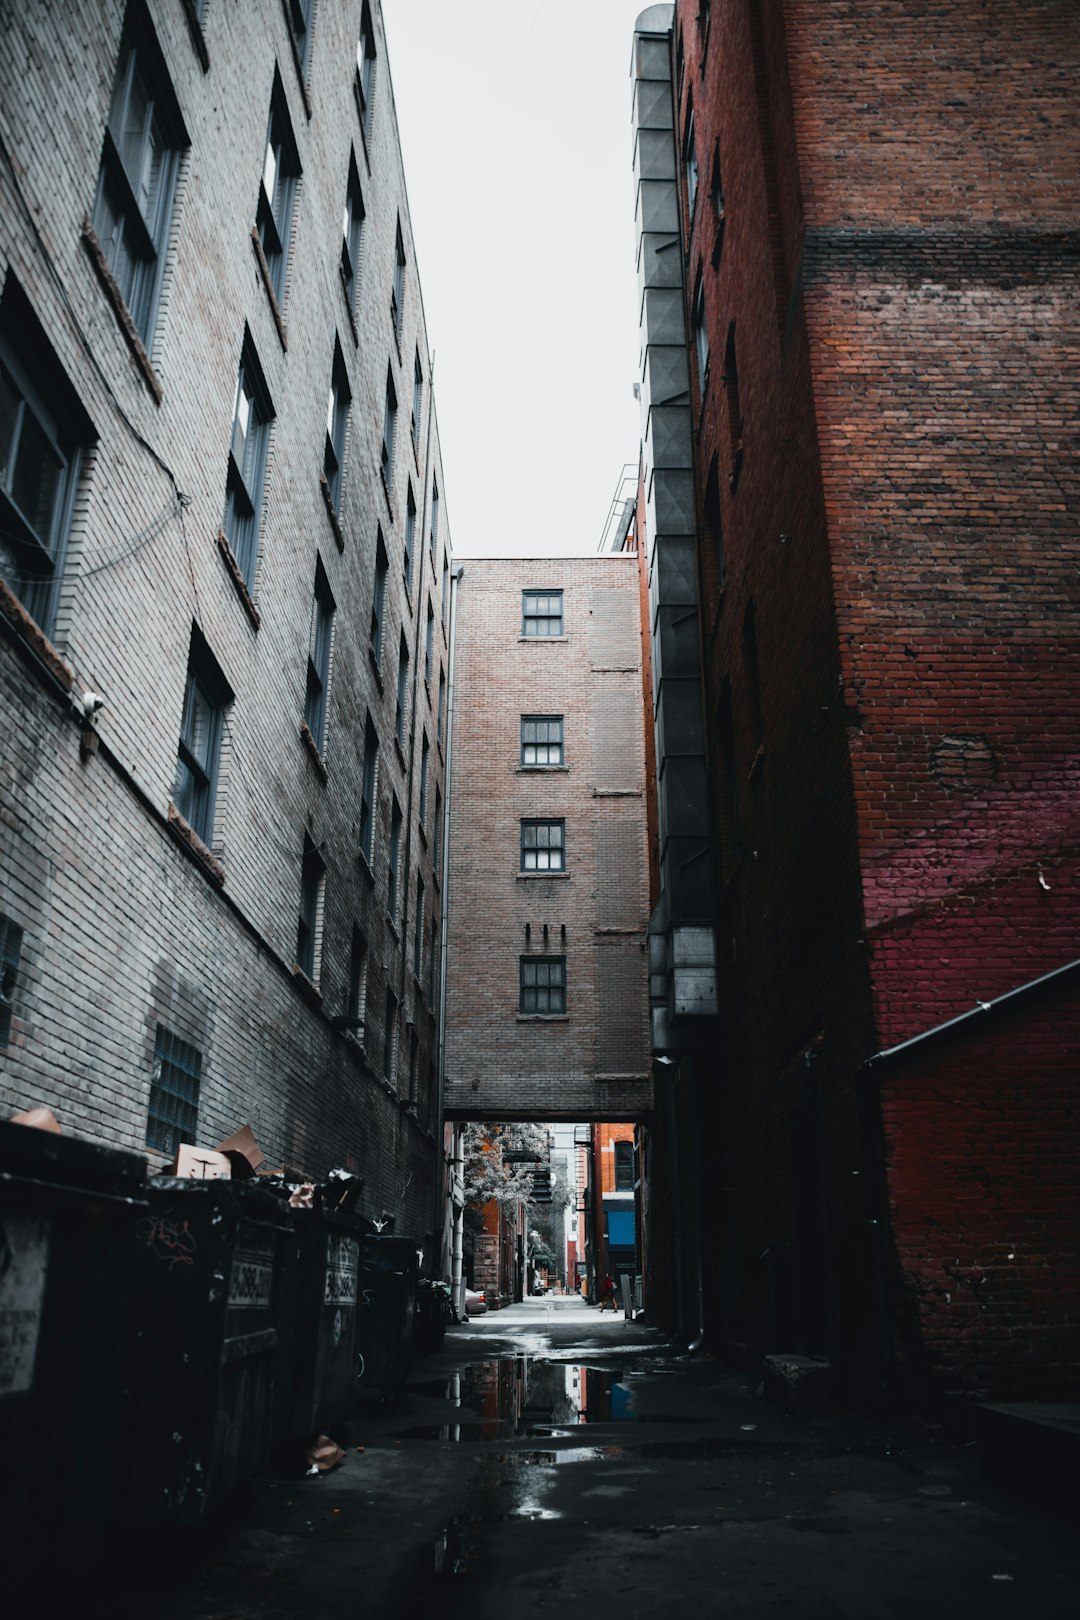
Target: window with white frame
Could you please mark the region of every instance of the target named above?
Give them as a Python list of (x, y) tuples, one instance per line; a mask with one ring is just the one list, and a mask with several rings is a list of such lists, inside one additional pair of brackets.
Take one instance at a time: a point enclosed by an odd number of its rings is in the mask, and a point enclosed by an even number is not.
[(198, 1049), (159, 1024), (156, 1030), (145, 1145), (174, 1157), (181, 1143), (196, 1143), (202, 1056)]
[(422, 412), (423, 384), (423, 372), (418, 350), (415, 356), (411, 424), (411, 432), (414, 448), (419, 452), (419, 442)]
[(302, 73), (306, 74), (309, 64), (311, 44), (313, 0), (286, 0), (286, 12)]
[(143, 7), (129, 5), (105, 135), (92, 220), (93, 230), (142, 342), (149, 348), (153, 336), (174, 203), (180, 151), (189, 144), (163, 59)]
[(354, 1027), (352, 1033), (359, 1039), (363, 1039), (363, 1027), (366, 1017), (369, 954), (367, 941), (359, 926), (353, 925), (349, 970), (349, 984), (347, 1004), (347, 1016)]
[(47, 635), (53, 629), (81, 457), (81, 439), (88, 435), (71, 393), (21, 291), (9, 273), (0, 307), (0, 576)]
[(378, 737), (369, 713), (366, 720), (364, 748), (361, 777), (361, 795), (359, 833), (360, 851), (370, 870), (372, 865), (379, 749)]
[(422, 877), (417, 877), (414, 929), (413, 970), (415, 979), (420, 983), (422, 976), (425, 918), (424, 906), (425, 902), (425, 887)]
[(345, 452), (351, 396), (344, 360), (339, 345), (336, 340), (328, 404), (324, 456), (324, 471), (331, 501), (336, 509), (340, 503), (342, 474)]
[(432, 844), (432, 861), (436, 882), (439, 882), (439, 865), (441, 850), (442, 828), (442, 795), (440, 789), (436, 786), (434, 802), (434, 810)]
[(261, 518), (264, 479), (270, 427), (274, 412), (249, 333), (245, 333), (234, 404), (234, 415), (228, 462), (226, 500), (223, 527), (237, 564), (249, 588), (253, 583), (258, 549), (258, 531)]
[(354, 86), (361, 128), (366, 140), (370, 133), (376, 66), (376, 54), (370, 7), (365, 3), (362, 9), (361, 26), (356, 53), (357, 66)]
[(233, 695), (201, 632), (193, 625), (191, 637), (173, 797), (175, 808), (205, 845), (212, 845), (214, 815), (221, 744), (225, 713)]
[(322, 752), (325, 745), (328, 697), (335, 611), (335, 602), (320, 558), (317, 562), (313, 598), (306, 685), (304, 718), (316, 747)]
[(699, 180), (699, 172), (696, 151), (693, 102), (690, 102), (687, 114), (683, 152), (687, 192), (687, 218), (692, 220), (694, 212)]
[(411, 479), (407, 491), (403, 560), (403, 576), (407, 591), (411, 594), (412, 589), (415, 543), (416, 508)]
[(384, 1014), (383, 1052), (382, 1064), (384, 1080), (391, 1086), (396, 1086), (398, 1028), (398, 1000), (392, 989), (387, 987), (385, 995)]
[(407, 643), (403, 632), (400, 637), (395, 716), (395, 736), (399, 746), (403, 748), (405, 743), (408, 704), (408, 678), (409, 656)]
[(391, 322), (396, 342), (400, 347), (404, 309), (406, 254), (399, 221), (396, 232), (394, 276), (391, 293)]
[(521, 716), (521, 740), (520, 763), (524, 768), (538, 768), (560, 766), (564, 764), (564, 724), (562, 715), (526, 715)]
[(704, 392), (709, 364), (709, 345), (704, 294), (703, 272), (699, 269), (696, 280), (691, 309), (691, 323), (698, 368), (698, 384), (700, 392)]
[(381, 466), (384, 480), (389, 491), (392, 476), (398, 405), (392, 374), (388, 367), (384, 413), (383, 436), (381, 454)]
[(437, 740), (441, 745), (443, 738), (443, 732), (445, 701), (446, 677), (444, 668), (440, 665), (436, 715), (436, 730)]
[(565, 822), (561, 819), (551, 820), (523, 819), (520, 824), (520, 871), (531, 873), (561, 872), (565, 870)]
[(279, 306), (283, 304), (294, 200), (301, 167), (280, 79), (275, 75), (268, 125), (262, 175), (257, 204), (257, 230), (274, 296)]
[(439, 522), (439, 491), (437, 482), (433, 477), (431, 504), (431, 517), (429, 535), (430, 547), (433, 563), (437, 553)]
[(541, 638), (560, 637), (563, 633), (563, 594), (562, 590), (550, 591), (524, 590), (522, 594), (522, 635), (528, 638)]
[(427, 610), (425, 637), (425, 654), (424, 679), (429, 692), (432, 684), (434, 645), (434, 610), (429, 600)]
[(428, 738), (425, 731), (423, 736), (420, 771), (418, 802), (418, 821), (421, 831), (426, 831), (430, 750)]
[(373, 580), (373, 588), (370, 633), (370, 649), (377, 668), (381, 665), (385, 616), (385, 604), (386, 584), (389, 567), (388, 558), (380, 527), (377, 535), (376, 558)]
[(566, 993), (566, 956), (542, 956), (524, 955), (519, 958), (519, 1012), (523, 1014), (546, 1015), (565, 1014), (567, 1002)]
[(305, 834), (301, 878), (301, 892), (296, 950), (296, 962), (306, 977), (314, 983), (318, 974), (326, 867), (320, 853), (310, 838)]
[(342, 280), (350, 309), (355, 310), (357, 289), (361, 258), (365, 212), (355, 156), (350, 152), (349, 173), (343, 219), (343, 234), (341, 264)]
[(390, 921), (396, 925), (399, 899), (399, 879), (402, 814), (395, 794), (392, 801), (387, 888), (387, 911)]

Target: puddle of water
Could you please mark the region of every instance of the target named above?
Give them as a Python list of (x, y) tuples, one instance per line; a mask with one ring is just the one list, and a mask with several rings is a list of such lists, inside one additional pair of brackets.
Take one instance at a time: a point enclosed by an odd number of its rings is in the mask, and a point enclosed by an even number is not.
[(439, 1422), (412, 1426), (400, 1432), (401, 1437), (462, 1442), (569, 1433), (582, 1424), (638, 1421), (670, 1422), (683, 1420), (651, 1415), (644, 1420), (635, 1408), (628, 1374), (618, 1367), (593, 1365), (588, 1362), (517, 1354), (472, 1362), (450, 1377), (409, 1385), (411, 1392), (441, 1400), (461, 1410), (461, 1417), (443, 1413)]

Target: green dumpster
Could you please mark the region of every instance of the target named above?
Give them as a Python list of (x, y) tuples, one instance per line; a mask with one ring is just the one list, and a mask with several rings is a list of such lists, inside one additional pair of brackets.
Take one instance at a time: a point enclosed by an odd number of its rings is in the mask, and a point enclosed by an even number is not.
[(374, 1393), (385, 1399), (393, 1396), (405, 1382), (414, 1360), (414, 1333), (419, 1249), (414, 1239), (402, 1236), (365, 1235), (361, 1240), (357, 1318), (357, 1392)]
[(296, 1462), (314, 1436), (331, 1429), (352, 1408), (356, 1398), (356, 1351), (357, 1295), (361, 1232), (357, 1217), (328, 1211), (300, 1209), (293, 1212), (297, 1235), (297, 1263), (288, 1282), (287, 1318), (290, 1326), (279, 1347), (278, 1378), (275, 1400), (275, 1457), (284, 1467)]

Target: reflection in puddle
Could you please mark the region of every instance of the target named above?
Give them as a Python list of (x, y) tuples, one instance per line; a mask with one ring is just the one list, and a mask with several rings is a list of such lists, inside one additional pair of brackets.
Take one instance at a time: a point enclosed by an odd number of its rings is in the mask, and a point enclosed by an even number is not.
[[(432, 1439), (464, 1442), (572, 1434), (581, 1423), (639, 1421), (628, 1379), (620, 1369), (517, 1355), (472, 1363), (449, 1378), (411, 1386), (415, 1392), (445, 1401), (462, 1412), (459, 1421), (456, 1412), (438, 1423), (415, 1426), (400, 1432), (403, 1438)], [(653, 1418), (649, 1421), (680, 1421)]]

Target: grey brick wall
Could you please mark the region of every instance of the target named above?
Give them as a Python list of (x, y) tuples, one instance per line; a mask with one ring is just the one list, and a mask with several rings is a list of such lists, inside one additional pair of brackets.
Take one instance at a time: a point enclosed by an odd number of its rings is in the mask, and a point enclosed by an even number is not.
[[(431, 478), (443, 481), (429, 385), (430, 367), (379, 5), (373, 5), (377, 70), (365, 136), (353, 96), (361, 1), (316, 6), (306, 74), (301, 80), (281, 0), (207, 7), (205, 72), (181, 6), (157, 0), (146, 11), (186, 128), (158, 317), (148, 348), (158, 401), (80, 237), (91, 213), (126, 9), (118, 3), (6, 8), (0, 65), (0, 287), (20, 286), (94, 432), (83, 458), (53, 641), (80, 689), (103, 693), (99, 754), (79, 764), (78, 730), (13, 643), (10, 612), (1, 620), (5, 731), (0, 909), (25, 929), (11, 1042), (0, 1054), (0, 1103), (48, 1102), (72, 1132), (141, 1144), (156, 1022), (169, 1022), (204, 1053), (199, 1140), (251, 1118), (267, 1150), (316, 1171), (350, 1155), (365, 1174), (373, 1207), (402, 1202), (415, 1226), (431, 1176), (436, 1020), (427, 995), (431, 923), (440, 913), (439, 883), (431, 865), (432, 808), (444, 777), (434, 709), (447, 646), (439, 608), (449, 543), (443, 499), (435, 557), (429, 544)], [(223, 891), (167, 829), (193, 622), (199, 627), (235, 694), (226, 717), (213, 835)], [(246, 330), (274, 404), (250, 618), (218, 549), (237, 375)], [(301, 166), (283, 297), (275, 313), (252, 244), (274, 74), (280, 79)], [(320, 559), (337, 607), (324, 749), (320, 763), (301, 737), (316, 560)], [(305, 833), (327, 864), (316, 1002), (292, 981)], [(319, 484), (335, 342), (343, 354), (352, 400), (335, 529)], [(353, 927), (369, 942), (367, 1062), (328, 1023), (346, 1008)], [(389, 983), (420, 1038), (418, 1111), (407, 1110), (409, 1030), (403, 1023), (391, 1093), (381, 1083), (385, 989)], [(351, 315), (339, 269), (350, 154), (358, 172), (367, 217)], [(365, 717), (381, 739), (372, 870), (357, 857)], [(396, 929), (385, 916), (391, 793), (404, 810), (401, 897)], [(378, 534), (389, 556), (381, 672), (368, 654)], [(393, 741), (399, 635), (411, 649), (408, 718), (402, 750)], [(399, 401), (395, 455), (385, 480), (380, 455), (388, 367)], [(419, 983), (412, 978), (416, 879), (426, 885), (425, 951)], [(391, 322), (397, 225), (407, 254), (400, 339)], [(418, 829), (418, 772), (423, 735), (432, 745), (426, 829)], [(408, 491), (417, 509), (412, 588), (402, 578)], [(419, 433), (409, 433), (416, 354), (425, 377)], [(435, 613), (432, 690), (423, 681), (427, 602)]]

